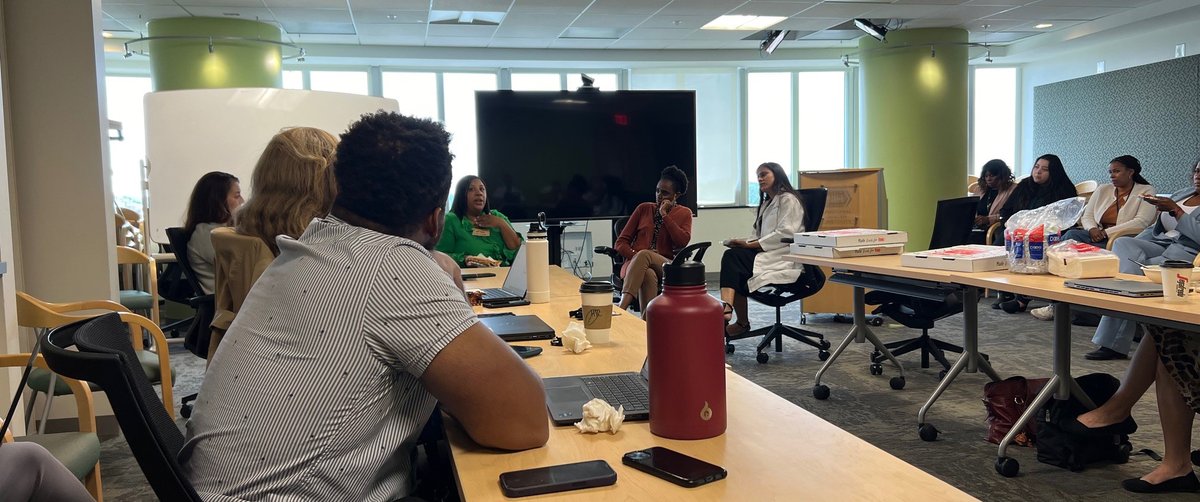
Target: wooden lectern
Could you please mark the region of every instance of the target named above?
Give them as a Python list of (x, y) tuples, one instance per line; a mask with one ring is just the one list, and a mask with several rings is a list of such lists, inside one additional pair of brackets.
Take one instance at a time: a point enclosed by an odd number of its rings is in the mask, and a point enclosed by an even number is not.
[[(882, 168), (856, 168), (850, 169), (799, 172), (797, 188), (811, 188), (824, 187), (829, 191), (820, 230), (832, 230), (850, 228), (870, 228), (887, 229), (887, 202)], [(803, 300), (802, 308), (804, 312), (846, 314), (853, 312), (853, 295), (851, 286), (827, 281), (822, 289), (816, 294)], [(832, 270), (822, 268), (828, 278)]]

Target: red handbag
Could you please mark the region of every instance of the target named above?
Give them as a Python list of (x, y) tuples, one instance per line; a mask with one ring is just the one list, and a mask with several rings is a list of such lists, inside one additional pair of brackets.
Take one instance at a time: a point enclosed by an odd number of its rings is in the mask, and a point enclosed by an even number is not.
[[(986, 439), (992, 443), (998, 444), (1012, 428), (1016, 421), (1026, 410), (1048, 379), (1027, 379), (1018, 375), (1004, 380), (985, 384), (983, 401), (987, 411), (988, 434)], [(1029, 420), (1022, 431), (1017, 434), (1014, 443), (1023, 446), (1033, 446), (1036, 435), (1036, 420)]]

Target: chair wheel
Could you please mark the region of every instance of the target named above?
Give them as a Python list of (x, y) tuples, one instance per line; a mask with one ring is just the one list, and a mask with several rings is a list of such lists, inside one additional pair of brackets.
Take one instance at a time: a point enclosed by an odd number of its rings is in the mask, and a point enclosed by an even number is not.
[(1126, 440), (1119, 445), (1117, 455), (1114, 459), (1114, 463), (1121, 464), (1127, 463), (1132, 453), (1132, 444)]
[(905, 384), (905, 378), (902, 376), (898, 376), (890, 379), (889, 383), (890, 387), (894, 390), (900, 390), (904, 388)]
[(763, 352), (759, 352), (756, 356), (756, 360), (758, 363), (763, 364), (767, 363), (769, 359), (769, 355), (767, 353)]
[(817, 385), (813, 387), (813, 396), (818, 400), (826, 400), (830, 395), (830, 390), (828, 386), (821, 384), (823, 385)]
[(883, 372), (882, 365), (877, 363), (874, 363), (869, 366), (869, 371), (871, 375), (882, 375)]
[(830, 353), (826, 350), (820, 350), (818, 354), (818, 359), (821, 361), (825, 361), (829, 359), (830, 355)]
[(871, 353), (870, 358), (871, 363), (881, 363), (884, 359), (882, 353), (877, 350)]
[(880, 317), (874, 317), (869, 320), (868, 323), (871, 326), (876, 326), (874, 327), (882, 326), (884, 322), (882, 318)]
[(1001, 475), (1005, 477), (1015, 477), (1019, 471), (1019, 463), (1016, 459), (1008, 457), (997, 457), (995, 464), (995, 470)]
[(921, 424), (918, 429), (919, 437), (923, 440), (929, 442), (935, 441), (939, 434), (939, 430), (931, 424)]
[(820, 342), (820, 348), (824, 350), (829, 350), (827, 349), (831, 348), (831, 343), (827, 340), (822, 339)]
[(733, 354), (735, 351), (735, 346), (731, 343), (727, 343), (725, 346), (725, 353), (728, 354)]

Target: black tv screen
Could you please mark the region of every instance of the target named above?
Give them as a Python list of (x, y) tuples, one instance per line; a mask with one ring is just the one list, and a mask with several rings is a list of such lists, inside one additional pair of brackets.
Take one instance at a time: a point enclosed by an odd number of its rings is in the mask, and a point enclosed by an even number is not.
[(548, 220), (611, 218), (629, 215), (639, 203), (653, 201), (661, 170), (673, 164), (688, 174), (689, 188), (679, 202), (695, 211), (696, 134), (695, 91), (578, 91), (574, 92), (476, 91), (478, 172), (487, 186), (490, 205), (514, 220), (531, 220), (544, 211)]

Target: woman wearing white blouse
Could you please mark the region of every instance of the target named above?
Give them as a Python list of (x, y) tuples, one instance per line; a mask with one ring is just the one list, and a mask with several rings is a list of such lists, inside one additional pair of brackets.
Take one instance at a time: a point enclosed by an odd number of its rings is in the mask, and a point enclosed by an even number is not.
[(1139, 161), (1134, 156), (1124, 155), (1111, 160), (1108, 169), (1112, 183), (1099, 186), (1088, 201), (1081, 218), (1081, 228), (1069, 229), (1063, 238), (1093, 244), (1100, 247), (1106, 247), (1110, 234), (1126, 233), (1130, 230), (1137, 233), (1153, 224), (1157, 211), (1154, 205), (1144, 200), (1143, 195), (1154, 195), (1154, 187), (1140, 175), (1142, 169)]
[(756, 171), (760, 192), (760, 201), (754, 226), (754, 239), (731, 239), (725, 242), (729, 249), (723, 254), (720, 276), (720, 296), (725, 309), (725, 320), (731, 322), (735, 313), (737, 321), (726, 326), (727, 335), (735, 335), (749, 330), (747, 297), (751, 292), (770, 284), (789, 284), (796, 281), (802, 273), (802, 264), (781, 259), (789, 252), (788, 244), (782, 242), (782, 238), (791, 238), (795, 233), (804, 231), (804, 210), (799, 198), (780, 165), (771, 161), (759, 166)]

